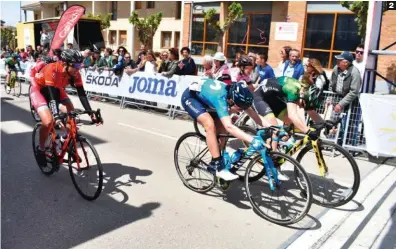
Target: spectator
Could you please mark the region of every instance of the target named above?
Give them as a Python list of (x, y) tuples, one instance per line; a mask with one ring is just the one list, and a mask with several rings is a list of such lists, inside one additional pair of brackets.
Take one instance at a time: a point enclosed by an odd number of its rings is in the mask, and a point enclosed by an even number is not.
[(73, 43), (68, 43), (67, 45), (67, 49), (73, 49)]
[(227, 84), (230, 85), (232, 82), (230, 71), (228, 66), (226, 62), (226, 58), (222, 52), (217, 52), (214, 56), (214, 66), (212, 70), (213, 70), (213, 78), (217, 80), (222, 81)]
[(187, 47), (183, 47), (180, 51), (183, 57), (183, 59), (179, 62), (177, 72), (178, 75), (197, 75), (197, 68), (194, 59), (193, 60), (190, 56), (190, 49)]
[(213, 64), (213, 57), (209, 55), (205, 55), (203, 60), (203, 64), (202, 65), (205, 71), (204, 74), (205, 78), (206, 77), (212, 78), (213, 76), (213, 70), (212, 72)]
[(93, 55), (93, 59), (94, 65), (95, 65), (97, 69), (103, 70), (107, 65), (106, 60), (105, 61), (104, 57), (101, 57), (100, 52), (99, 50), (95, 50)]
[(355, 51), (356, 57), (354, 61), (353, 60), (353, 65), (359, 70), (361, 77), (362, 81), (363, 80), (365, 69), (365, 65), (363, 61), (364, 53), (364, 46), (365, 45), (361, 44), (359, 45), (358, 45)]
[(309, 84), (314, 84), (319, 88), (324, 90), (328, 90), (329, 81), (326, 74), (323, 69), (319, 60), (314, 58), (310, 58), (306, 66), (306, 73), (307, 71), (309, 77), (308, 80)]
[(179, 55), (177, 49), (173, 48), (172, 48), (170, 49), (169, 50), (169, 59), (167, 64), (166, 62), (166, 65), (164, 69), (161, 73), (161, 75), (166, 77), (170, 78), (174, 75), (176, 71), (178, 66), (177, 63), (179, 60)]
[(129, 74), (136, 73), (139, 69), (134, 61), (131, 57), (131, 54), (127, 52), (124, 56), (124, 71)]
[(257, 67), (256, 66), (256, 71), (258, 75), (259, 79), (259, 82), (261, 82), (266, 79), (276, 78), (275, 77), (274, 71), (271, 66), (267, 64), (268, 57), (267, 54), (261, 53), (259, 53), (256, 61)]
[(121, 75), (123, 71), (124, 63), (125, 65), (124, 57), (127, 52), (128, 52), (125, 47), (121, 46), (117, 49), (118, 59), (117, 57), (117, 61), (114, 65), (113, 63), (113, 68), (116, 75)]
[(40, 45), (44, 48), (49, 48), (50, 41), (50, 37), (49, 34), (48, 34), (46, 29), (44, 29), (40, 32), (41, 34), (40, 41)]
[(87, 50), (84, 50), (83, 55), (84, 58), (83, 63), (83, 67), (86, 68), (90, 67), (94, 65), (93, 60), (91, 56), (91, 51), (89, 49), (85, 49)]
[(166, 67), (167, 63), (169, 63), (168, 58), (169, 55), (167, 51), (163, 51), (165, 52), (162, 52), (160, 57), (161, 61), (158, 69), (158, 73), (162, 73)]
[(244, 54), (243, 52), (237, 52), (235, 56), (235, 60), (233, 60), (232, 67), (232, 68), (237, 67), (238, 67), (238, 63), (240, 59)]
[(341, 101), (335, 106), (334, 111), (338, 113), (342, 112), (347, 107), (358, 97), (359, 92), (361, 85), (361, 79), (359, 70), (352, 64), (353, 60), (353, 57), (351, 53), (347, 51), (342, 52), (344, 53), (334, 57), (337, 59), (337, 65), (334, 67), (331, 78), (330, 87), (333, 92), (337, 93), (343, 97)]
[(37, 45), (36, 50), (34, 53), (34, 58), (37, 62), (37, 59), (41, 57), (42, 51), (43, 51), (41, 46), (39, 45)]
[(28, 53), (27, 59), (29, 62), (33, 62), (35, 61), (33, 48), (31, 47), (33, 46), (29, 45), (25, 48), (27, 48), (27, 55)]
[(142, 60), (141, 56), (143, 55), (145, 56), (147, 51), (146, 48), (146, 46), (142, 44), (140, 48), (140, 53), (139, 51), (138, 57), (136, 61), (137, 66), (138, 65), (140, 64)]
[(304, 73), (304, 70), (302, 62), (300, 59), (300, 54), (299, 50), (295, 49), (292, 49), (289, 54), (289, 60), (285, 62), (285, 66), (283, 70), (283, 76), (286, 76), (294, 78), (298, 80), (301, 80)]
[(278, 66), (277, 71), (277, 75), (282, 75), (283, 71), (285, 67), (285, 64), (288, 59), (290, 56), (290, 51), (293, 49), (289, 46), (283, 46), (280, 52), (281, 58), (281, 60)]
[(148, 51), (145, 59), (144, 66), (144, 72), (150, 73), (153, 74), (157, 72), (157, 68), (158, 66), (156, 62), (156, 58), (153, 52), (152, 51)]
[(112, 54), (113, 52), (111, 48), (106, 48), (104, 52), (104, 56), (103, 57), (105, 61), (106, 65), (107, 66), (103, 69), (107, 70), (113, 67), (112, 56)]
[(144, 72), (145, 67), (144, 69), (144, 67), (146, 59), (147, 53), (145, 52), (143, 53), (141, 53), (140, 57), (141, 61), (140, 62), (137, 66), (139, 69), (139, 71)]
[(248, 53), (248, 57), (252, 60), (253, 64), (253, 68), (252, 73), (250, 77), (251, 77), (252, 82), (256, 82), (259, 76), (257, 71), (256, 70), (257, 65), (256, 62), (257, 58), (257, 54), (250, 52)]
[(156, 71), (158, 72), (159, 69), (162, 63), (162, 59), (161, 58), (162, 56), (160, 52), (155, 52), (154, 55), (156, 59), (156, 62), (157, 66)]

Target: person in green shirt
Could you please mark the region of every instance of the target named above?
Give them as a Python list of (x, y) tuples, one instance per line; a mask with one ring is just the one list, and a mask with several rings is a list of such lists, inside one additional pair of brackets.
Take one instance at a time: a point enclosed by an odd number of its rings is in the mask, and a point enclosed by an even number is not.
[(8, 85), (9, 83), (9, 82), (12, 70), (13, 71), (17, 72), (16, 66), (18, 66), (19, 70), (22, 71), (18, 58), (18, 55), (15, 54), (10, 57), (6, 59), (5, 63), (6, 77), (6, 81)]

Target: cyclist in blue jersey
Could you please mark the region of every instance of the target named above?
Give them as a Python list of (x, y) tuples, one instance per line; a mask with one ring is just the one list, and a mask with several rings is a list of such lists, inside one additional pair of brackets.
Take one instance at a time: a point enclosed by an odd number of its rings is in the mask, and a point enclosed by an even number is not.
[(262, 141), (247, 134), (234, 125), (232, 123), (228, 109), (232, 106), (240, 111), (245, 110), (250, 117), (258, 124), (262, 126), (264, 122), (266, 127), (270, 125), (256, 113), (251, 107), (253, 100), (253, 96), (248, 87), (244, 82), (240, 82), (229, 85), (217, 80), (207, 78), (203, 78), (200, 82), (193, 82), (188, 89), (186, 89), (182, 96), (182, 106), (187, 112), (205, 128), (206, 132), (206, 141), (210, 152), (213, 157), (208, 170), (216, 173), (216, 176), (228, 181), (235, 180), (238, 176), (228, 171), (225, 167), (220, 154), (216, 133), (223, 133), (227, 132), (239, 139), (249, 143), (257, 150), (263, 149), (265, 145)]

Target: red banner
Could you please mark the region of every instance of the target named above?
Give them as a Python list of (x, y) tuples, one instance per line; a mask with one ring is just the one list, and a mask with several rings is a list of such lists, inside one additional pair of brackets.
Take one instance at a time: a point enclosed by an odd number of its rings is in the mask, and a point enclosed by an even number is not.
[(68, 8), (62, 15), (59, 22), (51, 43), (50, 55), (52, 56), (52, 50), (58, 48), (60, 48), (70, 32), (77, 23), (78, 21), (85, 12), (85, 7), (78, 5), (73, 5)]

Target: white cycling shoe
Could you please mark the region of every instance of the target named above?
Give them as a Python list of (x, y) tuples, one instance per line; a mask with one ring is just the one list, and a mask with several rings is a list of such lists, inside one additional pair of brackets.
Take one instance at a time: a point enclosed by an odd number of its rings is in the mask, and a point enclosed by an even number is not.
[(290, 180), (288, 176), (284, 174), (278, 169), (277, 170), (277, 176), (280, 182), (281, 181), (286, 181)]
[(223, 179), (223, 180), (227, 181), (231, 181), (235, 180), (239, 178), (239, 176), (231, 173), (228, 169), (223, 169), (220, 171), (216, 171), (216, 176)]

